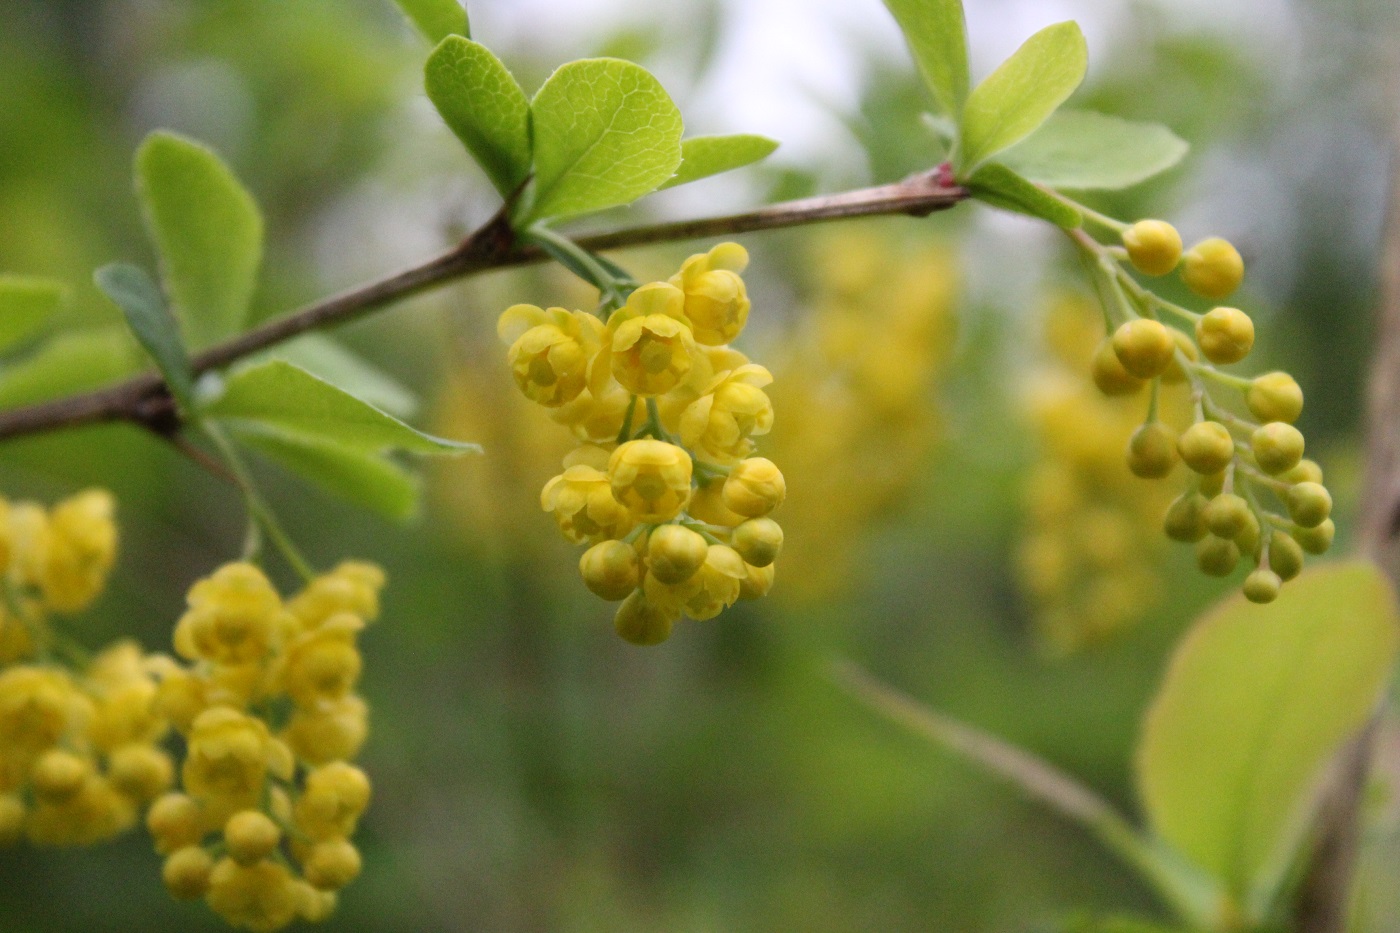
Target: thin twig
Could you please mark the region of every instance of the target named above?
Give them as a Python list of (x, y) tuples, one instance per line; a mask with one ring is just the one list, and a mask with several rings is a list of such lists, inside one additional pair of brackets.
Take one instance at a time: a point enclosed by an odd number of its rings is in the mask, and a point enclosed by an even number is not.
[[(458, 279), (491, 270), (536, 263), (548, 258), (538, 247), (519, 244), (503, 213), (497, 215), (456, 247), (414, 267), (320, 301), (269, 322), (195, 355), (190, 363), (196, 374), (228, 365), (301, 334), (348, 323), (395, 302)], [(753, 211), (717, 217), (633, 227), (577, 238), (578, 245), (595, 252), (648, 244), (745, 233), (862, 216), (905, 214), (919, 217), (951, 207), (968, 197), (967, 190), (948, 181), (946, 172), (935, 169), (897, 183), (781, 203)], [(0, 412), (0, 440), (55, 430), (115, 421), (127, 421), (156, 426), (164, 433), (179, 420), (165, 383), (156, 373), (145, 373), (94, 391)]]

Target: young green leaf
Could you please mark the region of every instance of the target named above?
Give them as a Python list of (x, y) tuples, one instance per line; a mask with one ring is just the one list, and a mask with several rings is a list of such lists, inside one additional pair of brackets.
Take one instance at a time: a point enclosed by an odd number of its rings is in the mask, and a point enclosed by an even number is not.
[(467, 9), (457, 0), (395, 0), (401, 10), (430, 42), (437, 43), (449, 35), (470, 36)]
[(969, 76), (966, 28), (961, 0), (883, 0), (903, 32), (917, 65), (941, 112), (955, 119), (959, 116), (968, 96)]
[(959, 177), (969, 177), (988, 158), (1020, 141), (1042, 124), (1082, 82), (1087, 68), (1087, 47), (1079, 26), (1071, 21), (1047, 27), (1031, 37), (968, 95), (961, 120), (961, 137), (957, 166)]
[(36, 334), (59, 307), (67, 290), (62, 283), (48, 279), (14, 275), (0, 275), (0, 352)]
[(1236, 594), (1205, 614), (1181, 643), (1146, 719), (1136, 762), (1139, 791), (1153, 830), (1182, 854), (1223, 881), (1238, 902), (1258, 906), (1270, 900), (1281, 881), (1281, 871), (1305, 827), (1308, 805), (1317, 779), (1336, 749), (1359, 729), (1378, 702), (1396, 656), (1398, 614), (1392, 592), (1379, 570), (1367, 561), (1314, 568), (1287, 585), (1274, 603), (1257, 606)]
[(98, 269), (94, 274), (94, 282), (122, 311), (133, 334), (151, 357), (165, 379), (172, 395), (183, 410), (191, 412), (194, 382), (188, 354), (176, 324), (157, 285), (143, 269), (129, 264), (113, 263)]
[(58, 333), (22, 359), (0, 364), (0, 408), (32, 403), (97, 387), (132, 373), (140, 367), (139, 353), (125, 328), (114, 326), (92, 330)]
[(630, 203), (667, 181), (681, 164), (682, 119), (678, 109), (656, 78), (639, 65), (616, 59), (588, 59), (568, 63), (556, 70), (540, 89), (531, 104), (534, 139), (535, 198), (529, 219), (568, 217)]
[(222, 394), (204, 406), (204, 415), (226, 421), (233, 429), (263, 428), (287, 435), (328, 441), (354, 451), (371, 454), (394, 448), (421, 454), (461, 453), (479, 451), (477, 445), (444, 439), (423, 433), (300, 368), (282, 360), (273, 360), (230, 373)]
[(1190, 146), (1161, 124), (1133, 122), (1091, 111), (1061, 111), (1054, 114), (1029, 137), (999, 155), (997, 161), (1014, 170), (1029, 180), (1056, 188), (1083, 190), (1114, 190), (1129, 187), (1171, 168), (1185, 156)]
[(419, 399), (412, 390), (368, 360), (330, 337), (316, 333), (309, 333), (280, 344), (253, 358), (253, 363), (274, 359), (282, 359), (332, 384), (343, 388), (356, 397), (391, 415), (401, 419), (411, 417), (418, 409)]
[(263, 223), (256, 203), (218, 156), (205, 146), (173, 133), (159, 131), (147, 136), (136, 155), (136, 182), (148, 229), (160, 255), (162, 279), (191, 346), (205, 346), (243, 329), (261, 262)]
[(778, 142), (763, 136), (747, 134), (695, 137), (681, 141), (682, 161), (675, 174), (659, 187), (666, 189), (746, 166), (765, 158), (778, 148)]
[(1083, 219), (1080, 211), (998, 163), (987, 163), (968, 180), (967, 185), (975, 198), (996, 207), (1044, 219), (1065, 229), (1075, 229), (1082, 225)]
[(382, 455), (351, 449), (324, 438), (269, 430), (250, 424), (230, 428), (231, 433), (239, 442), (306, 480), (352, 503), (400, 521), (411, 519), (417, 513), (421, 484), (415, 475)]
[(428, 96), (446, 123), (481, 166), (499, 192), (506, 197), (516, 190), (529, 174), (531, 162), (530, 104), (523, 90), (502, 62), (485, 46), (459, 36), (448, 36), (434, 50), (425, 64), (425, 88)]

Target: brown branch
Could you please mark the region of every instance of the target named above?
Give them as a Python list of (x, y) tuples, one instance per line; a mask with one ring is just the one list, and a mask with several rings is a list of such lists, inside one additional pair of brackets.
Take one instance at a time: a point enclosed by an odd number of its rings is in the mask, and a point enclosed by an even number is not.
[[(548, 257), (538, 248), (518, 241), (503, 212), (468, 236), (460, 245), (419, 265), (331, 297), (271, 321), (193, 356), (192, 365), (197, 374), (222, 367), (304, 333), (349, 323), (393, 303), (463, 277), (487, 271), (539, 262)], [(712, 218), (639, 226), (577, 238), (580, 245), (595, 252), (648, 244), (745, 233), (862, 216), (905, 214), (919, 217), (951, 207), (968, 197), (967, 191), (951, 182), (941, 167), (897, 183), (786, 202), (748, 212)], [(94, 391), (0, 412), (0, 440), (111, 421), (132, 421), (166, 433), (179, 421), (166, 385), (159, 375), (148, 372)]]
[[(1366, 473), (1358, 521), (1359, 551), (1375, 562), (1400, 592), (1400, 303), (1400, 124), (1398, 120), (1394, 129), (1389, 200), (1380, 271), (1381, 288), (1368, 393)], [(1378, 708), (1365, 728), (1339, 754), (1335, 776), (1320, 802), (1318, 829), (1307, 872), (1297, 891), (1294, 913), (1299, 933), (1343, 933), (1347, 928), (1353, 881), (1361, 840), (1360, 810), (1379, 731), (1381, 712)]]

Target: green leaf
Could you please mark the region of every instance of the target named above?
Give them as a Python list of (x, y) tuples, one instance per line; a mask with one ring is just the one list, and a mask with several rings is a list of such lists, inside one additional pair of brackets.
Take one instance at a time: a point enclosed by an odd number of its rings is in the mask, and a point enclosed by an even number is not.
[(765, 158), (778, 148), (778, 142), (766, 137), (750, 134), (695, 137), (681, 142), (682, 161), (675, 174), (659, 187), (666, 189), (746, 166)]
[(401, 10), (430, 42), (437, 43), (451, 35), (470, 37), (467, 9), (457, 0), (395, 0)]
[(1176, 165), (1187, 153), (1189, 145), (1161, 124), (1133, 122), (1091, 111), (1061, 111), (1054, 114), (1032, 135), (1000, 155), (997, 160), (1032, 181), (1056, 188), (1083, 190), (1117, 190), (1135, 185)]
[(147, 136), (136, 155), (136, 181), (148, 229), (160, 253), (162, 280), (191, 346), (202, 347), (240, 331), (245, 323), (261, 260), (263, 223), (256, 203), (218, 156), (205, 146), (173, 133), (159, 131)]
[(897, 21), (909, 45), (915, 61), (941, 112), (955, 118), (959, 115), (968, 97), (969, 78), (966, 28), (961, 0), (885, 0), (885, 4)]
[(1341, 745), (1358, 731), (1378, 702), (1394, 662), (1397, 645), (1397, 611), (1392, 592), (1379, 570), (1371, 563), (1353, 562), (1314, 568), (1285, 586), (1277, 602), (1262, 606), (1249, 603), (1238, 593), (1205, 614), (1194, 626), (1173, 657), (1162, 686), (1147, 715), (1136, 762), (1139, 790), (1150, 824), (1158, 835), (1203, 869), (1220, 878), (1237, 900), (1256, 907), (1273, 896), (1305, 823), (1310, 800), (1322, 770)]
[(307, 371), (282, 360), (273, 360), (230, 373), (222, 394), (204, 406), (204, 415), (226, 421), (232, 429), (275, 430), (284, 435), (323, 440), (360, 453), (376, 453), (391, 449), (427, 454), (478, 452), (476, 445), (439, 438), (419, 431)]
[(60, 305), (67, 291), (63, 283), (43, 278), (13, 275), (0, 275), (0, 352), (34, 335), (41, 329)]
[(441, 42), (429, 57), (425, 66), (425, 87), (428, 96), (446, 123), (481, 166), (500, 193), (507, 196), (516, 190), (529, 174), (531, 162), (530, 104), (523, 90), (502, 62), (486, 47), (459, 36), (449, 36)]
[(231, 432), (238, 441), (310, 482), (350, 502), (400, 521), (411, 519), (418, 510), (420, 487), (417, 477), (398, 464), (380, 455), (347, 448), (324, 438), (286, 433), (245, 425), (231, 428)]
[(957, 161), (959, 178), (970, 175), (988, 158), (1020, 141), (1042, 124), (1081, 83), (1087, 68), (1087, 47), (1079, 26), (1071, 21), (1047, 27), (1030, 38), (977, 87), (968, 96), (961, 120), (960, 153)]
[(978, 170), (966, 184), (974, 197), (996, 207), (1046, 220), (1065, 229), (1075, 229), (1082, 225), (1083, 219), (1080, 211), (998, 163), (988, 163)]
[(535, 195), (530, 219), (567, 217), (627, 204), (657, 188), (673, 175), (681, 163), (682, 120), (679, 110), (655, 77), (639, 65), (617, 59), (585, 59), (562, 65), (541, 87), (530, 106), (534, 136)]
[(366, 359), (333, 339), (317, 333), (308, 333), (274, 347), (252, 359), (253, 363), (274, 359), (285, 360), (334, 385), (341, 387), (356, 397), (385, 412), (401, 419), (412, 416), (419, 407), (419, 399), (413, 391)]
[(98, 269), (94, 274), (94, 282), (122, 311), (132, 332), (156, 364), (181, 409), (191, 412), (194, 382), (188, 354), (176, 324), (157, 285), (143, 269), (129, 264), (113, 263)]
[(132, 373), (141, 365), (137, 350), (124, 327), (113, 326), (93, 330), (64, 332), (56, 335), (27, 356), (11, 363), (0, 364), (0, 408), (38, 402), (100, 386)]

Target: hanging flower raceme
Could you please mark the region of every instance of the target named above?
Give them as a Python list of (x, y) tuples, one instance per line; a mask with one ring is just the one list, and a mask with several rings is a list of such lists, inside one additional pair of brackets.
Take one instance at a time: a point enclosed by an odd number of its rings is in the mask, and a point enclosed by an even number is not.
[(377, 614), (383, 572), (367, 563), (347, 562), (310, 582), (303, 591), (284, 601), (258, 567), (243, 562), (227, 564), (189, 590), (187, 611), (176, 624), (175, 651), (187, 664), (168, 657), (158, 659), (157, 706), (185, 737), (186, 755), (179, 773), (179, 787), (157, 798), (145, 817), (159, 852), (166, 856), (162, 877), (174, 897), (204, 900), (234, 926), (262, 932), (279, 929), (298, 919), (323, 920), (333, 911), (337, 891), (358, 876), (361, 856), (349, 839), (369, 799), (370, 785), (364, 773), (350, 763), (367, 737), (367, 705), (354, 691), (363, 667), (356, 636)]
[[(679, 618), (711, 619), (739, 599), (767, 594), (783, 539), (780, 527), (766, 516), (781, 503), (786, 490), (781, 473), (772, 462), (754, 456), (754, 440), (772, 428), (774, 410), (764, 390), (772, 375), (727, 345), (742, 332), (751, 307), (741, 275), (748, 256), (739, 244), (726, 243), (687, 259), (675, 277), (638, 286), (603, 321), (581, 312), (516, 305), (503, 314), (498, 325), (516, 381), (525, 396), (552, 410), (552, 418), (572, 429), (581, 444), (563, 460), (564, 471), (544, 485), (540, 502), (569, 541), (591, 545), (579, 562), (585, 585), (603, 599), (622, 602), (614, 620), (619, 635), (637, 644), (665, 641)], [(578, 372), (586, 370), (586, 385), (576, 390)], [(576, 350), (593, 355), (581, 365)], [(567, 379), (568, 390), (551, 391)]]
[[(1127, 442), (1127, 463), (1133, 474), (1150, 479), (1168, 477), (1183, 463), (1189, 472), (1186, 487), (1165, 512), (1164, 525), (1168, 537), (1195, 545), (1199, 569), (1212, 576), (1229, 576), (1244, 559), (1255, 566), (1242, 584), (1246, 597), (1259, 603), (1276, 599), (1282, 583), (1300, 574), (1305, 552), (1320, 554), (1329, 549), (1336, 530), (1330, 517), (1332, 502), (1317, 464), (1305, 458), (1304, 436), (1293, 426), (1303, 409), (1303, 393), (1289, 374), (1277, 372), (1249, 378), (1222, 369), (1243, 360), (1252, 349), (1256, 332), (1251, 318), (1239, 308), (1219, 305), (1201, 314), (1160, 297), (1138, 282), (1125, 265), (1146, 276), (1164, 275), (1180, 267), (1182, 279), (1192, 292), (1216, 302), (1229, 296), (1243, 282), (1244, 264), (1235, 247), (1223, 238), (1207, 238), (1183, 253), (1180, 234), (1164, 220), (1143, 220), (1129, 226), (1099, 217), (1095, 218), (1120, 230), (1123, 247), (1105, 247), (1085, 235), (1075, 237), (1098, 275), (1108, 330), (1093, 357), (1091, 369), (1095, 383), (1107, 395), (1132, 396), (1150, 388), (1147, 418)], [(1184, 423), (1173, 424), (1159, 413), (1158, 397), (1163, 382), (1185, 382), (1191, 390), (1191, 411)], [(1164, 325), (1163, 316), (1188, 324), (1190, 334)]]

